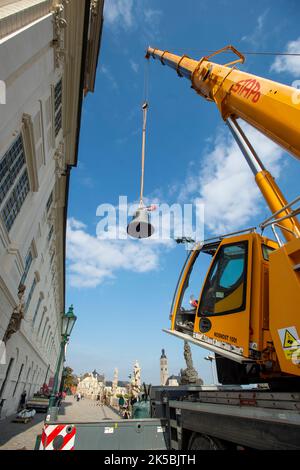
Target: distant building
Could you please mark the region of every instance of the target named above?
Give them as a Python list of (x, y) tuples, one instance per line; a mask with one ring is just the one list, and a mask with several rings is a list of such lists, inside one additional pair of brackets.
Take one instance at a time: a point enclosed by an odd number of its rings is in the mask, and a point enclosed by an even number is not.
[(104, 374), (100, 374), (95, 370), (92, 372), (93, 376), (97, 378), (98, 382), (102, 382), (105, 383), (105, 378)]
[(166, 385), (168, 378), (168, 360), (164, 349), (162, 349), (162, 353), (160, 359), (160, 384), (162, 385)]
[[(128, 389), (129, 386), (130, 388), (130, 382), (126, 381), (120, 381), (119, 379), (118, 383), (117, 388), (121, 388)], [(113, 382), (111, 381), (105, 381), (105, 386), (108, 387), (112, 388)]]
[(81, 393), (85, 397), (94, 400), (99, 396), (102, 403), (109, 405), (116, 406), (117, 408), (118, 402), (118, 395), (124, 395), (129, 393), (130, 383), (127, 381), (117, 381), (116, 371), (115, 369), (114, 377), (114, 381), (106, 381), (104, 374), (100, 374), (95, 370), (92, 372), (83, 374), (79, 379), (76, 391)]
[(101, 402), (104, 394), (105, 385), (104, 381), (100, 381), (103, 377), (104, 379), (104, 375), (100, 375), (95, 371), (91, 373), (84, 374), (83, 378), (79, 380), (77, 387), (77, 392), (78, 392), (85, 397), (95, 401), (99, 395)]
[(165, 385), (170, 386), (179, 386), (180, 382), (180, 376), (171, 375), (167, 380)]

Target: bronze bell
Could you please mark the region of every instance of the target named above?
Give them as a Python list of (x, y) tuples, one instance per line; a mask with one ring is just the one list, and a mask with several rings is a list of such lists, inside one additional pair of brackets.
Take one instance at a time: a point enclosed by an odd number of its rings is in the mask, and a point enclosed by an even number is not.
[(154, 232), (154, 228), (150, 222), (150, 217), (147, 208), (139, 208), (135, 213), (131, 221), (127, 227), (127, 233), (132, 237), (140, 239), (147, 238), (151, 237)]

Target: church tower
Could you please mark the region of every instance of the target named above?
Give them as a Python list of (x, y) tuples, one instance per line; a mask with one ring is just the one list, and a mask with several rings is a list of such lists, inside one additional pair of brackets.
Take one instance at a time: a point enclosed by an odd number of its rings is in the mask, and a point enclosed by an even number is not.
[(160, 359), (160, 384), (162, 385), (166, 385), (168, 378), (169, 374), (168, 373), (168, 360), (164, 349), (162, 349), (162, 353)]

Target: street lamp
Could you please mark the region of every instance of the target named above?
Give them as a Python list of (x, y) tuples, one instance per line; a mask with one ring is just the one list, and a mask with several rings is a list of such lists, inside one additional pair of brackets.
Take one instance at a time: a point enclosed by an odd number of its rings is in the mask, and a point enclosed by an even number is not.
[(59, 375), (62, 363), (64, 362), (65, 356), (65, 347), (68, 342), (70, 336), (74, 326), (77, 318), (74, 314), (73, 305), (71, 305), (67, 313), (64, 314), (62, 318), (62, 324), (61, 343), (60, 354), (58, 360), (55, 374), (53, 387), (49, 401), (49, 409), (55, 406), (56, 402), (56, 395), (58, 387), (59, 379)]
[(65, 313), (62, 319), (62, 336), (64, 336), (67, 341), (69, 336), (70, 336), (74, 326), (77, 319), (77, 318), (74, 314), (74, 308), (72, 304), (71, 306), (66, 314)]
[(215, 359), (215, 357), (210, 355), (207, 356), (203, 358), (206, 359), (204, 360), (210, 361), (211, 365), (211, 369), (212, 375), (213, 383), (216, 383), (215, 379), (213, 366), (213, 362)]

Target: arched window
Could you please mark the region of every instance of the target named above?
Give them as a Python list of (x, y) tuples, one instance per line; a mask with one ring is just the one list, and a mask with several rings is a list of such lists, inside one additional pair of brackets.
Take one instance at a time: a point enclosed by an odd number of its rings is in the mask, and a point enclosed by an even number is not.
[(47, 350), (49, 353), (50, 349), (52, 340), (52, 334), (50, 331), (50, 333), (47, 345)]
[(31, 285), (29, 293), (26, 302), (25, 307), (25, 311), (26, 313), (28, 309), (34, 292), (37, 282), (37, 280), (35, 276), (34, 275), (33, 281)]
[(14, 397), (15, 395), (20, 381), (24, 367), (24, 363), (22, 363), (20, 368), (18, 376), (14, 389), (12, 396)]
[(1, 163), (1, 179), (0, 202), (2, 219), (8, 232), (9, 232), (30, 190), (27, 170), (26, 166), (25, 155), (22, 137), (20, 133), (5, 153), (0, 155)]
[(28, 392), (27, 392), (29, 395), (30, 390), (30, 386), (29, 379), (31, 370), (32, 370), (30, 366), (27, 373), (26, 380), (24, 385), (24, 389), (27, 391), (27, 386), (28, 388)]
[(46, 351), (47, 349), (47, 345), (51, 329), (51, 327), (49, 324), (47, 331), (47, 334), (46, 332), (44, 343)]
[(35, 309), (34, 315), (32, 321), (32, 327), (34, 328), (35, 323), (37, 318), (42, 301), (44, 299), (44, 295), (43, 292), (40, 292), (39, 298)]
[(47, 310), (47, 307), (44, 307), (40, 322), (37, 333), (37, 336), (39, 336), (42, 324)]
[(46, 328), (49, 321), (49, 317), (47, 317), (45, 323), (42, 334), (41, 339), (42, 340), (43, 340)]
[(13, 358), (14, 357), (10, 358), (8, 366), (6, 370), (5, 376), (0, 389), (0, 399), (3, 397), (5, 390), (6, 385), (10, 377), (15, 359)]

